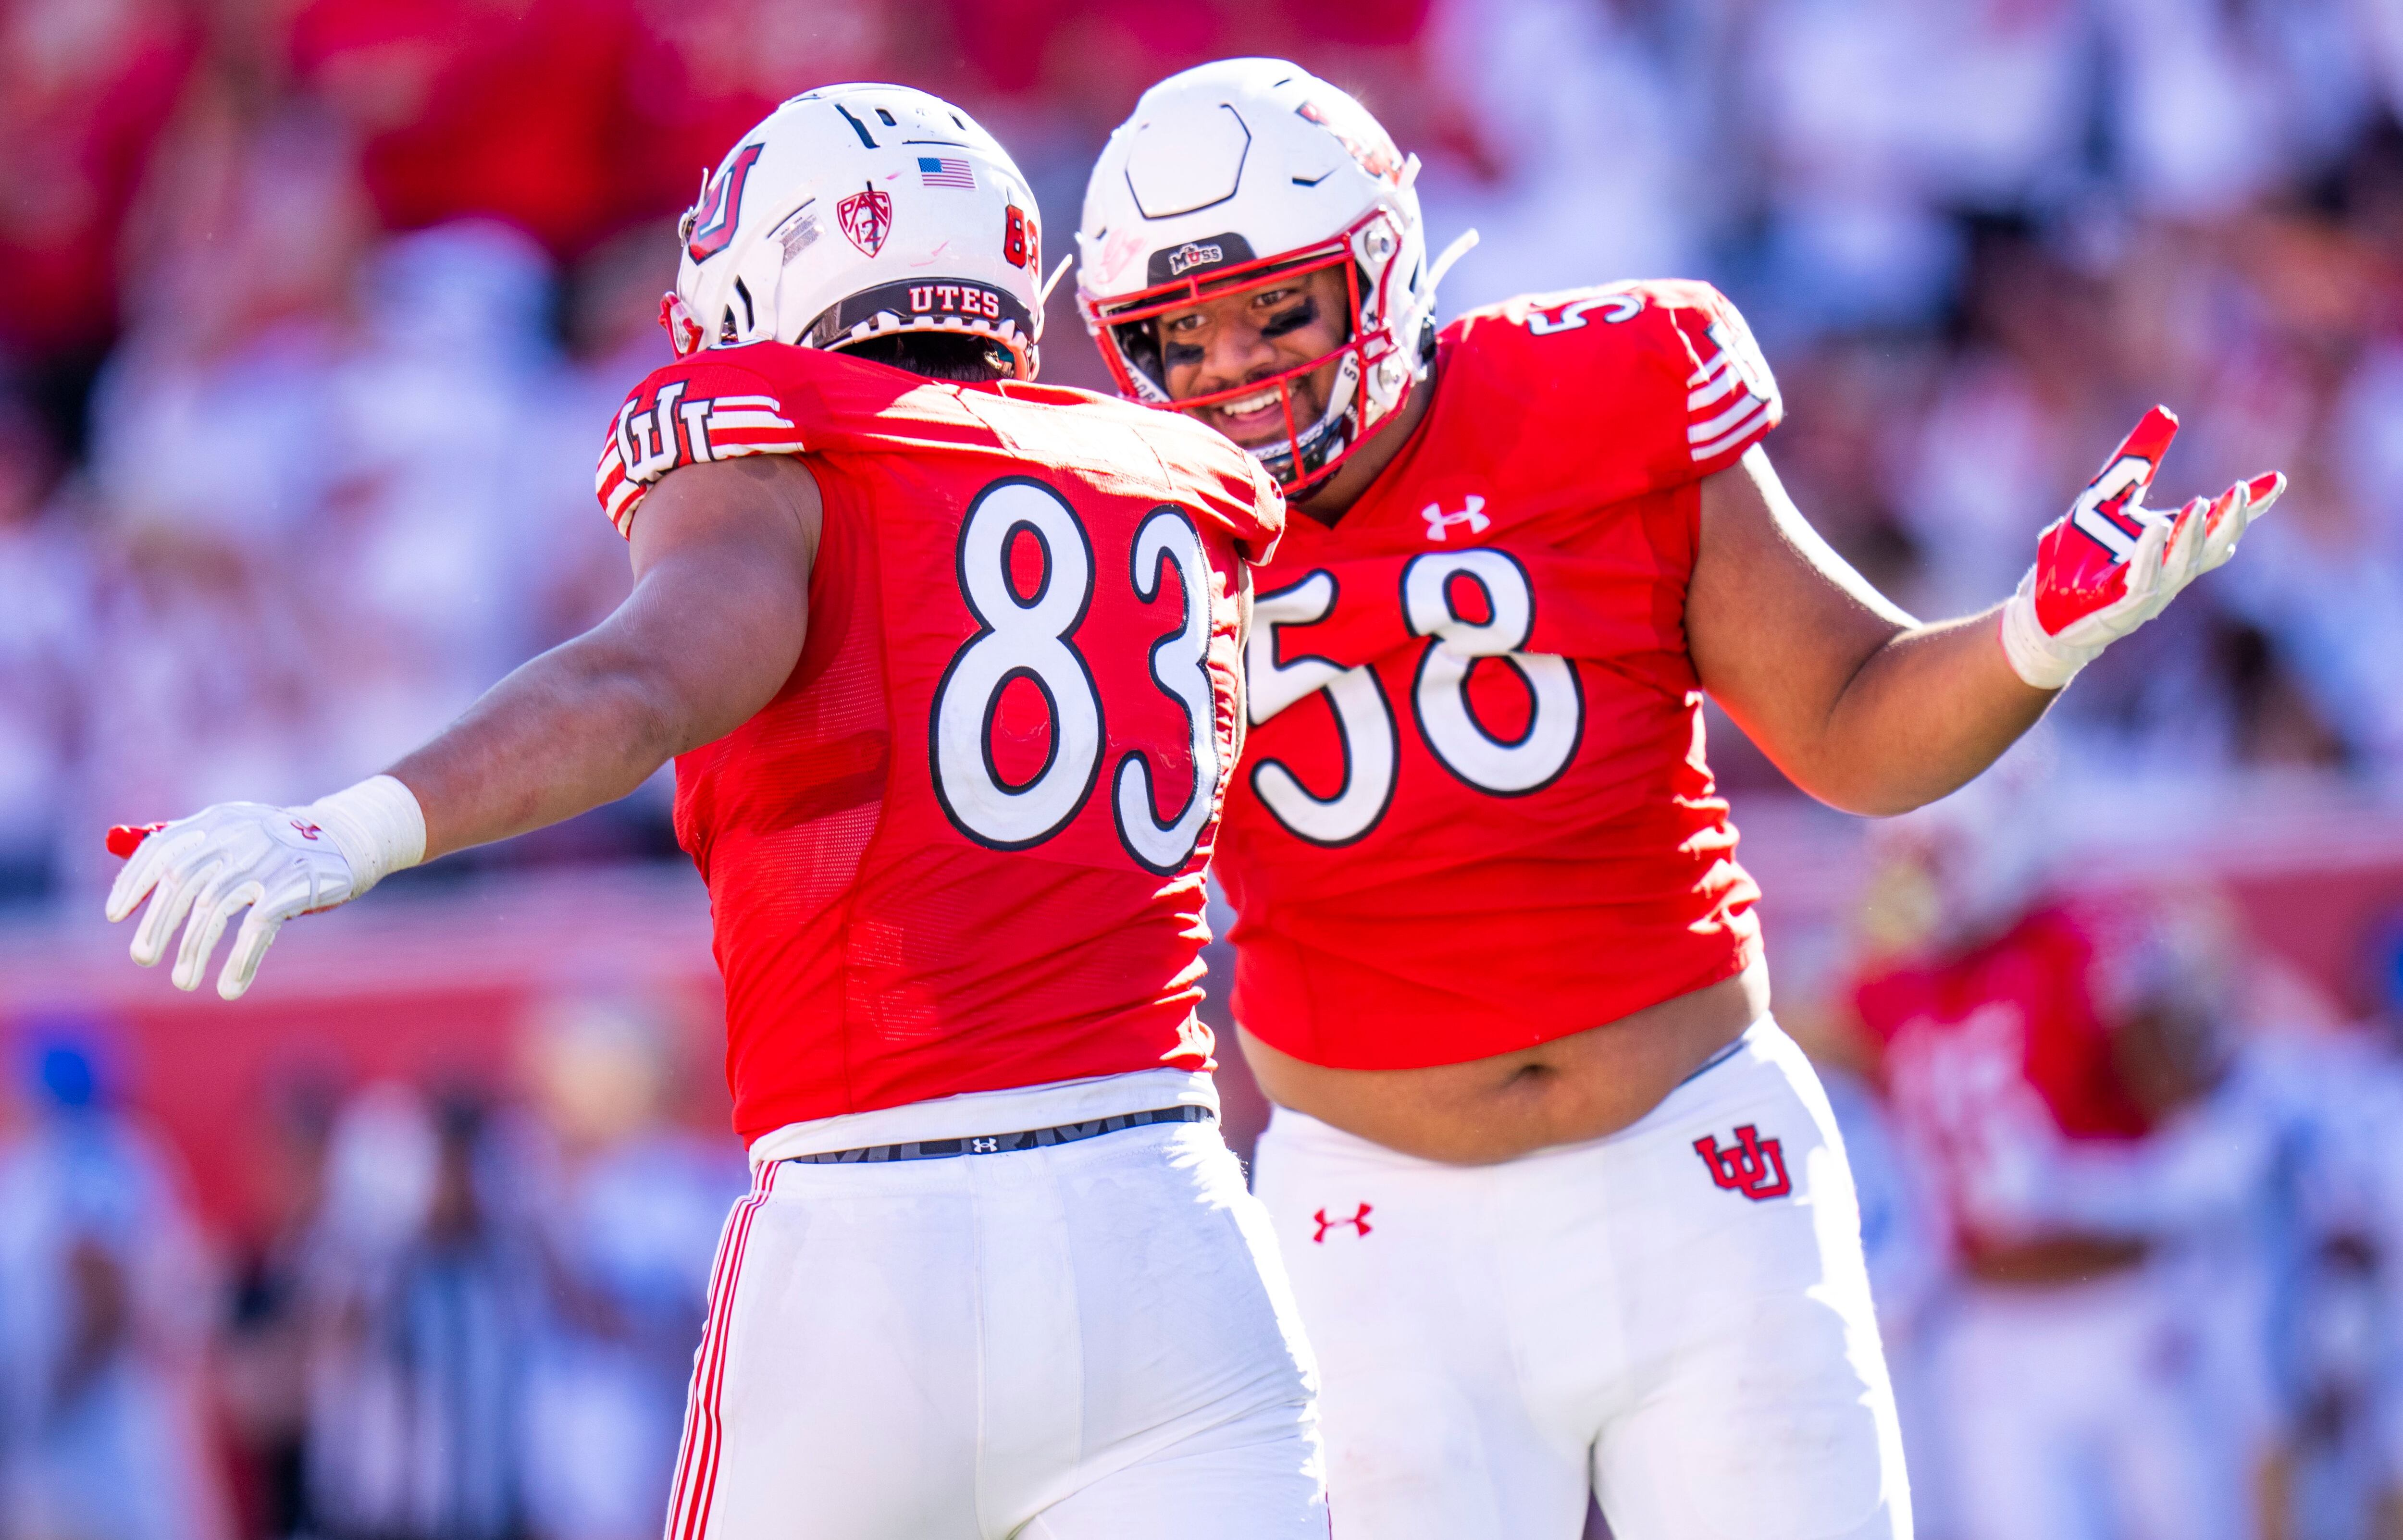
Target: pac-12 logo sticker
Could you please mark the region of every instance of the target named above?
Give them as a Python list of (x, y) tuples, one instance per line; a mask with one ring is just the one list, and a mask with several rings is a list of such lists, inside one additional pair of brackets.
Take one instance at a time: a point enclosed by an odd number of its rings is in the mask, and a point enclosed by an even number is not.
[(1792, 1190), (1780, 1139), (1760, 1139), (1756, 1124), (1739, 1125), (1734, 1131), (1735, 1145), (1720, 1149), (1715, 1135), (1694, 1140), (1693, 1147), (1710, 1169), (1715, 1184), (1721, 1189), (1738, 1191), (1752, 1200), (1760, 1201), (1786, 1195)]
[(889, 195), (871, 187), (843, 198), (837, 205), (838, 221), (845, 235), (865, 256), (875, 257), (889, 235), (893, 218), (893, 204)]
[(1364, 1238), (1373, 1230), (1367, 1218), (1374, 1211), (1369, 1203), (1363, 1201), (1357, 1205), (1355, 1213), (1348, 1217), (1332, 1218), (1323, 1207), (1313, 1215), (1316, 1225), (1316, 1231), (1313, 1238), (1314, 1243), (1324, 1244), (1330, 1230), (1347, 1228), (1353, 1228), (1357, 1236)]

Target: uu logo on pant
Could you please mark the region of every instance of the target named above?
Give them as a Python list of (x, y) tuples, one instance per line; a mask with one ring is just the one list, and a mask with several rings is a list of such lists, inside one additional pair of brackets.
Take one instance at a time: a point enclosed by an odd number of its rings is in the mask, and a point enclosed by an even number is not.
[(1786, 1195), (1792, 1190), (1779, 1139), (1760, 1139), (1757, 1125), (1745, 1124), (1734, 1129), (1734, 1145), (1723, 1150), (1712, 1134), (1694, 1141), (1693, 1147), (1711, 1170), (1714, 1182), (1720, 1189), (1738, 1191), (1751, 1200), (1761, 1201)]

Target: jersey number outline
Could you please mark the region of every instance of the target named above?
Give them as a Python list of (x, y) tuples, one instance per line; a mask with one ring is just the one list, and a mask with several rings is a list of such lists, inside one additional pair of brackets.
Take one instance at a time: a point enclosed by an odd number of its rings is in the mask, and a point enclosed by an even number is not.
[[(1413, 714), (1429, 751), (1458, 781), (1492, 796), (1516, 797), (1533, 794), (1556, 781), (1573, 759), (1584, 729), (1584, 703), (1574, 663), (1557, 655), (1525, 653), (1534, 624), (1534, 586), (1521, 562), (1505, 551), (1485, 548), (1421, 554), (1406, 566), (1401, 583), (1404, 616), (1412, 634), (1428, 638), (1414, 676)], [(1497, 738), (1478, 721), (1467, 701), (1467, 680), (1477, 660), (1495, 658), (1516, 673), (1532, 696), (1528, 725), (1516, 742)], [(1463, 619), (1450, 601), (1451, 579), (1464, 576), (1481, 589), (1491, 618), (1481, 623)]]
[[(955, 653), (936, 687), (930, 718), (930, 765), (935, 795), (955, 829), (978, 844), (999, 850), (1026, 850), (1056, 836), (1084, 810), (1099, 782), (1106, 737), (1104, 704), (1090, 665), (1073, 639), (1090, 608), (1097, 577), (1091, 538), (1058, 490), (1028, 477), (1005, 477), (979, 491), (962, 523), (954, 559), (960, 595), (979, 628)], [(1156, 604), (1166, 569), (1175, 569), (1182, 591), (1181, 624), (1154, 643), (1148, 658), (1153, 683), (1185, 710), (1194, 767), (1190, 792), (1178, 814), (1163, 825), (1153, 812), (1154, 766), (1142, 749), (1130, 749), (1119, 758), (1113, 787), (1114, 821), (1121, 846), (1144, 868), (1166, 876), (1188, 863), (1217, 802), (1224, 771), (1216, 742), (1216, 700), (1207, 666), (1212, 630), (1210, 567), (1200, 532), (1184, 511), (1164, 504), (1147, 514), (1132, 542), (1130, 583), (1139, 601)], [(1021, 678), (1033, 683), (1043, 698), (1051, 730), (1048, 756), (1031, 778), (1014, 785), (1004, 780), (993, 752), (994, 721), (1007, 686)], [(1032, 535), (1043, 553), (1042, 576), (1031, 597), (1021, 599), (1008, 578), (1008, 551), (1021, 530)]]
[[(1471, 789), (1500, 798), (1530, 795), (1556, 782), (1574, 760), (1585, 726), (1582, 689), (1573, 662), (1562, 657), (1524, 652), (1534, 623), (1534, 588), (1522, 565), (1506, 552), (1482, 548), (1419, 554), (1403, 568), (1399, 595), (1410, 634), (1427, 638), (1413, 673), (1410, 708), (1422, 740), (1439, 765)], [(1257, 759), (1249, 775), (1253, 791), (1285, 831), (1309, 843), (1335, 848), (1363, 839), (1380, 825), (1398, 787), (1399, 738), (1396, 715), (1374, 667), (1341, 665), (1315, 654), (1282, 659), (1280, 629), (1320, 622), (1332, 614), (1340, 588), (1333, 575), (1322, 569), (1255, 601), (1246, 664), (1249, 719), (1256, 727), (1311, 694), (1325, 692), (1332, 711), (1343, 773), (1336, 791), (1325, 798), (1313, 794), (1279, 759)], [(1496, 658), (1517, 673), (1532, 698), (1528, 726), (1517, 740), (1499, 739), (1478, 722), (1465, 695), (1470, 671), (1481, 658)], [(1449, 599), (1452, 577), (1464, 576), (1482, 589), (1491, 618), (1480, 622), (1463, 619)]]
[(1585, 327), (1589, 312), (1606, 310), (1602, 319), (1608, 324), (1623, 323), (1642, 312), (1646, 301), (1641, 294), (1619, 292), (1584, 298), (1553, 307), (1529, 310), (1523, 321), (1532, 336), (1546, 336)]
[(1364, 665), (1347, 668), (1321, 656), (1303, 655), (1287, 663), (1280, 659), (1279, 629), (1315, 623), (1331, 614), (1340, 588), (1333, 575), (1320, 569), (1286, 588), (1255, 597), (1245, 665), (1247, 709), (1255, 727), (1312, 694), (1325, 692), (1333, 713), (1343, 774), (1336, 792), (1324, 799), (1310, 792), (1282, 761), (1263, 758), (1255, 762), (1249, 781), (1256, 795), (1288, 833), (1310, 843), (1330, 848), (1349, 845), (1368, 835), (1382, 821), (1397, 786), (1399, 742), (1395, 712), (1374, 670)]

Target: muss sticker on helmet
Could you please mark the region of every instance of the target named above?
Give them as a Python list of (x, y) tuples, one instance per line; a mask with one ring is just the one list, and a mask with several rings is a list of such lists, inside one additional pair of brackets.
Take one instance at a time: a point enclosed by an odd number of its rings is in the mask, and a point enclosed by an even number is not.
[(880, 251), (891, 229), (893, 218), (893, 204), (890, 195), (868, 186), (862, 191), (846, 196), (837, 205), (838, 220), (847, 238), (865, 255), (873, 257)]

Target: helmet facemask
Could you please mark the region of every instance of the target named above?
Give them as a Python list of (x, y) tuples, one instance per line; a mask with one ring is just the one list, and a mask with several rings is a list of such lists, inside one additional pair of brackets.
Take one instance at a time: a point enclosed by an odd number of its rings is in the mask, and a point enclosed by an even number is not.
[[(1378, 321), (1391, 311), (1394, 285), (1405, 278), (1391, 258), (1399, 243), (1388, 215), (1376, 210), (1323, 244), (1189, 275), (1105, 303), (1089, 304), (1089, 321), (1122, 395), (1193, 415), (1273, 388), (1278, 394), (1285, 442), (1245, 447), (1292, 496), (1323, 482), (1396, 413), (1404, 392), (1365, 390), (1373, 370), (1390, 370), (1388, 383), (1406, 384), (1420, 365)], [(1332, 350), (1271, 375), (1180, 400), (1170, 394), (1160, 322), (1173, 312), (1330, 270), (1341, 270), (1345, 279), (1345, 340)], [(1296, 385), (1332, 365), (1327, 407), (1311, 422), (1296, 417)]]

